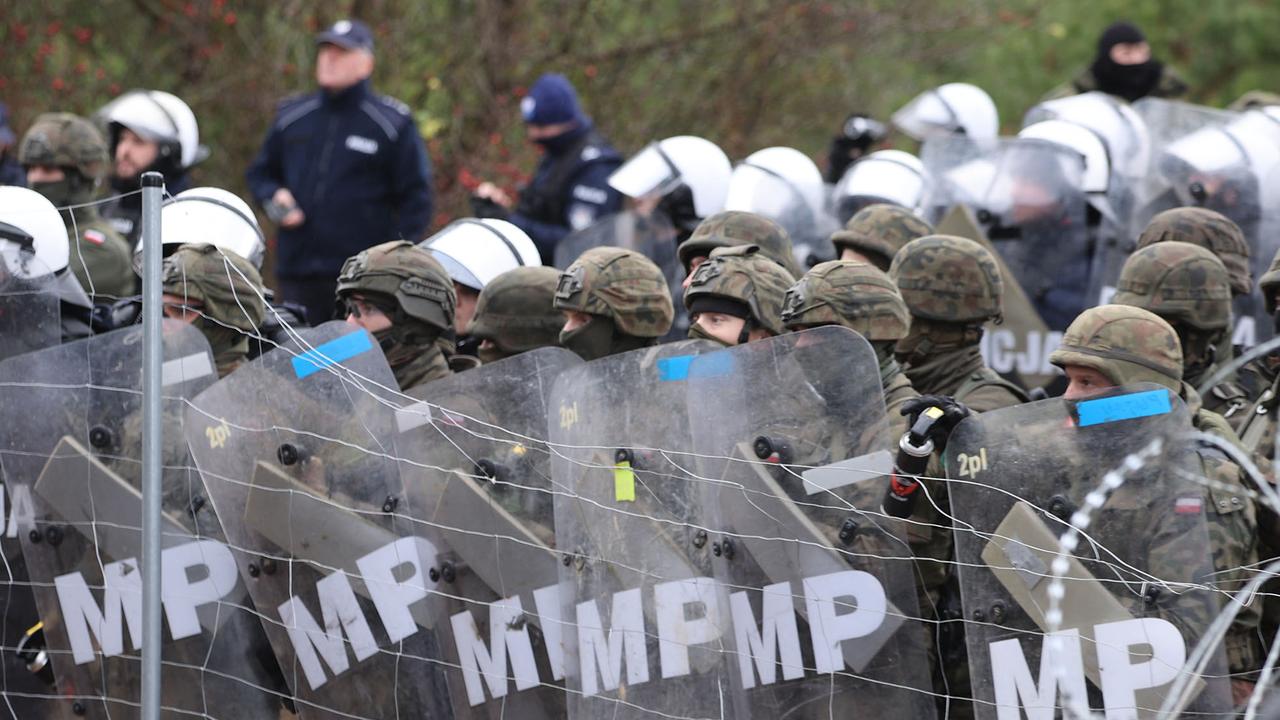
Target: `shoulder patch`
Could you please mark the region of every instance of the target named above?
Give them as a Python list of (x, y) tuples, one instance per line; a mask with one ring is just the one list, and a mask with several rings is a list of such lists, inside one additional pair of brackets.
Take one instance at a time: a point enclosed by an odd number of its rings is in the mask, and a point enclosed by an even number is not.
[(106, 235), (101, 231), (93, 229), (88, 229), (83, 232), (83, 237), (86, 241), (99, 246), (104, 244), (107, 239)]
[(403, 115), (410, 115), (410, 108), (403, 102), (393, 97), (382, 95), (378, 96), (378, 98), (381, 103)]
[(604, 205), (608, 200), (608, 194), (606, 190), (599, 188), (578, 184), (573, 187), (572, 191), (572, 195), (575, 199), (583, 202)]
[(580, 159), (585, 162), (589, 162), (602, 156), (602, 151), (597, 147), (593, 145), (588, 145), (580, 152)]

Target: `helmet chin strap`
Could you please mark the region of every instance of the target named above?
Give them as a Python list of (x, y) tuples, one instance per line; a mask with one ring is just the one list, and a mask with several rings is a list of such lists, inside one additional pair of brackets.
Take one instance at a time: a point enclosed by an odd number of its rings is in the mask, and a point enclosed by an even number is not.
[(746, 317), (739, 333), (737, 344), (740, 345), (748, 344), (750, 332), (757, 327), (753, 317)]

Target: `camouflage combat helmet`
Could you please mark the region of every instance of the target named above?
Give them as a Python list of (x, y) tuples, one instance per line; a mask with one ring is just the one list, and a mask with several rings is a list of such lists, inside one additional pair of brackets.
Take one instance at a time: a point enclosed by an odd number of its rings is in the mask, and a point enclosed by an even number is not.
[(1181, 207), (1164, 211), (1154, 216), (1139, 236), (1136, 248), (1141, 249), (1153, 244), (1172, 241), (1184, 242), (1206, 248), (1216, 255), (1228, 271), (1233, 295), (1238, 296), (1250, 294), (1252, 287), (1249, 246), (1239, 226), (1230, 219), (1215, 211), (1198, 207)]
[(860, 210), (849, 220), (844, 229), (834, 233), (831, 237), (838, 256), (847, 248), (864, 256), (880, 270), (887, 271), (896, 253), (910, 241), (934, 233), (932, 226), (906, 208), (882, 203), (871, 205)]
[(98, 129), (90, 121), (70, 113), (44, 113), (39, 116), (24, 136), (19, 147), (18, 160), (24, 166), (49, 166), (74, 169), (91, 182), (98, 180), (105, 174), (109, 158), (106, 141)]
[(752, 244), (759, 246), (761, 253), (786, 269), (794, 281), (803, 274), (796, 261), (787, 231), (778, 223), (757, 214), (741, 211), (724, 211), (704, 219), (694, 230), (690, 237), (678, 246), (677, 253), (687, 273), (693, 258), (700, 255), (709, 256), (713, 248)]
[(1178, 337), (1174, 329), (1160, 317), (1142, 308), (1125, 305), (1105, 305), (1087, 309), (1073, 321), (1064, 334), (1059, 348), (1050, 355), (1050, 362), (1059, 367), (1080, 366), (1097, 370), (1118, 386), (1146, 381), (1159, 384), (1176, 392), (1180, 390), (1183, 368), (1183, 357)]
[(1259, 279), (1259, 287), (1264, 296), (1268, 313), (1275, 313), (1277, 296), (1280, 292), (1280, 251), (1276, 252), (1267, 271)]
[(346, 261), (338, 278), (337, 299), (341, 302), (356, 292), (369, 295), (395, 305), (392, 315), (393, 324), (402, 323), (406, 319), (416, 320), (440, 332), (452, 330), (456, 301), (456, 296), (452, 281), (444, 268), (429, 252), (406, 241), (392, 241), (366, 249)]
[(886, 273), (871, 265), (854, 261), (829, 261), (817, 265), (787, 292), (782, 313), (782, 321), (790, 329), (801, 326), (836, 324), (852, 329), (870, 341), (897, 341), (907, 336), (910, 326), (910, 314), (896, 286)]
[(889, 271), (913, 317), (942, 323), (980, 323), (1002, 317), (1002, 282), (996, 262), (989, 252), (975, 241), (960, 237), (944, 235), (930, 235), (910, 241), (895, 255)]
[(1162, 242), (1139, 249), (1127, 259), (1123, 267), (1112, 303), (1139, 307), (1151, 311), (1172, 324), (1181, 324), (1201, 330), (1209, 331), (1225, 329), (1230, 324), (1231, 306), (1231, 291), (1228, 273), (1222, 262), (1208, 249), (1185, 242)]
[(696, 269), (684, 294), (684, 305), (693, 313), (704, 298), (718, 298), (745, 305), (756, 325), (776, 335), (785, 332), (781, 319), (783, 304), (788, 288), (794, 283), (794, 278), (782, 266), (765, 256), (758, 245), (740, 245), (713, 249), (707, 261)]
[(500, 274), (488, 283), (479, 295), (474, 316), (467, 330), (474, 337), (492, 342), (505, 353), (514, 354), (541, 347), (557, 345), (559, 334), (565, 320), (553, 304), (560, 273), (553, 268), (543, 266), (518, 267)]
[(643, 338), (659, 338), (669, 331), (674, 319), (674, 309), (666, 280), (661, 270), (644, 255), (628, 249), (604, 246), (588, 249), (560, 275), (554, 298), (554, 307), (559, 310), (571, 310), (611, 318), (616, 328), (627, 335)]
[(262, 280), (256, 268), (247, 260), (233, 253), (226, 253), (211, 244), (184, 245), (164, 260), (162, 285), (163, 293), (198, 302), (204, 305), (200, 313), (214, 325), (229, 326), (243, 333), (254, 333), (263, 322), (265, 315)]

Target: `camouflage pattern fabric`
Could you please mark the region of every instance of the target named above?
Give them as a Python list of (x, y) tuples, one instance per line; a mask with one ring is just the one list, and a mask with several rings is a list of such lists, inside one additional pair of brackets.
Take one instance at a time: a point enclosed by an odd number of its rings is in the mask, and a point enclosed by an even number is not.
[(1267, 271), (1258, 280), (1259, 287), (1264, 297), (1268, 313), (1275, 314), (1277, 293), (1280, 289), (1280, 251), (1272, 259)]
[(782, 316), (784, 299), (794, 279), (785, 269), (762, 253), (757, 245), (741, 245), (714, 249), (707, 260), (694, 271), (684, 295), (686, 309), (692, 309), (694, 303), (701, 297), (718, 297), (737, 301), (746, 305), (755, 323), (775, 335), (783, 334)]
[(265, 314), (262, 282), (258, 272), (248, 260), (207, 245), (182, 245), (164, 261), (162, 287), (164, 293), (201, 303), (200, 314), (193, 324), (208, 339), (220, 377), (229, 374), (248, 356), (248, 338), (262, 324)]
[(908, 310), (895, 284), (884, 272), (869, 264), (853, 261), (828, 261), (815, 266), (797, 283), (788, 290), (781, 314), (782, 322), (789, 327), (838, 324), (856, 331), (869, 341), (898, 341), (907, 335), (911, 320)]
[(61, 211), (67, 226), (71, 251), (68, 267), (95, 304), (107, 304), (134, 294), (138, 279), (132, 264), (132, 254), (128, 242), (100, 215), (94, 206)]
[[(1062, 98), (1094, 91), (1098, 91), (1098, 81), (1094, 76), (1090, 67), (1085, 67), (1071, 80), (1052, 89), (1041, 98), (1041, 102)], [(1160, 98), (1180, 98), (1188, 92), (1189, 87), (1177, 72), (1167, 65), (1163, 65), (1160, 78), (1149, 96)]]
[(472, 336), (489, 341), (498, 348), (494, 357), (485, 359), (489, 362), (538, 348), (557, 345), (560, 330), (564, 323), (563, 315), (554, 307), (554, 297), (560, 273), (552, 267), (518, 267), (498, 276), (488, 283), (479, 295), (474, 316), (468, 330)]
[(404, 327), (406, 319), (416, 321), (432, 329), (421, 333), (432, 339), (439, 333), (452, 330), (456, 299), (453, 283), (446, 270), (429, 252), (406, 241), (392, 241), (366, 249), (345, 262), (338, 279), (337, 298), (343, 300), (355, 293), (373, 294), (395, 303), (397, 309), (392, 318), (393, 325)]
[(933, 226), (905, 208), (887, 204), (875, 204), (858, 211), (846, 224), (844, 229), (831, 235), (838, 257), (846, 248), (857, 252), (882, 271), (887, 271), (893, 259), (901, 248), (914, 239), (934, 234)]
[(90, 121), (70, 113), (44, 113), (38, 117), (24, 136), (19, 147), (18, 158), (21, 164), (28, 167), (35, 165), (75, 169), (89, 182), (91, 191), (93, 182), (104, 177), (109, 159), (107, 144), (99, 130)]
[(1181, 389), (1183, 361), (1180, 342), (1174, 329), (1160, 317), (1144, 309), (1126, 305), (1105, 305), (1086, 310), (1067, 328), (1059, 348), (1050, 355), (1050, 362), (1059, 367), (1074, 365), (1096, 369), (1117, 386), (1147, 382), (1159, 384), (1177, 392)]
[(1181, 207), (1164, 211), (1153, 217), (1138, 238), (1137, 251), (1154, 244), (1173, 241), (1193, 244), (1208, 249), (1221, 260), (1229, 274), (1232, 293), (1237, 296), (1248, 295), (1252, 289), (1249, 246), (1241, 229), (1232, 221), (1218, 212), (1198, 207)]
[(1001, 316), (1003, 285), (996, 262), (989, 252), (975, 241), (955, 236), (931, 235), (908, 242), (894, 258), (889, 271), (913, 317), (949, 323), (982, 322)]
[(691, 272), (691, 264), (694, 257), (708, 256), (714, 248), (752, 244), (759, 246), (762, 253), (785, 268), (794, 280), (799, 278), (803, 273), (796, 261), (792, 247), (792, 242), (785, 229), (774, 221), (757, 214), (741, 211), (724, 211), (704, 219), (695, 229), (689, 238), (678, 247), (678, 255), (687, 272)]
[(560, 310), (573, 310), (611, 319), (618, 330), (630, 336), (644, 338), (659, 338), (669, 330), (674, 318), (674, 310), (665, 278), (660, 269), (649, 259), (634, 251), (613, 247), (596, 247), (585, 252), (560, 275), (554, 299), (554, 306)]
[(1229, 327), (1231, 312), (1231, 293), (1230, 278), (1224, 264), (1208, 249), (1186, 242), (1162, 242), (1139, 249), (1124, 264), (1113, 303), (1139, 307), (1151, 311), (1171, 324), (1181, 324), (1204, 331), (1221, 331)]

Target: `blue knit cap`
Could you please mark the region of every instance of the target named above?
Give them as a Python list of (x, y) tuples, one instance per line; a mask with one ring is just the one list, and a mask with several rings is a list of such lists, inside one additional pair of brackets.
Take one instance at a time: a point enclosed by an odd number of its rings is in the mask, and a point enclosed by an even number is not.
[(553, 125), (582, 119), (576, 92), (569, 80), (564, 75), (547, 73), (541, 76), (533, 85), (521, 103), (521, 110), (524, 122), (531, 125)]

